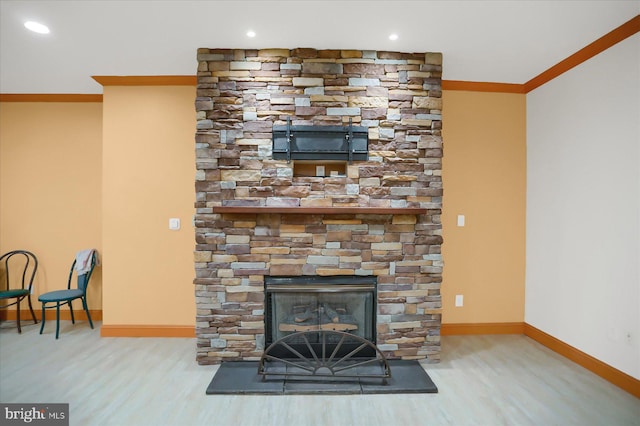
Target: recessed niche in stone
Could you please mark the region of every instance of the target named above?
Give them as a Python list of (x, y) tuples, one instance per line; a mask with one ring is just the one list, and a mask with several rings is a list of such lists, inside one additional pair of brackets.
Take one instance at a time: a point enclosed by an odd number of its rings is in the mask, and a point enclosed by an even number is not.
[(335, 162), (295, 161), (293, 168), (293, 173), (294, 177), (329, 177), (346, 176), (346, 162)]

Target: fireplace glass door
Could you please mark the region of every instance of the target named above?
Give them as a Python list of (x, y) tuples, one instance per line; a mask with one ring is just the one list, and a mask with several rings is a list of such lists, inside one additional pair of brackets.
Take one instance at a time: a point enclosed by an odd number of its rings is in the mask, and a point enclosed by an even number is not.
[[(265, 322), (265, 339), (267, 345), (293, 333), (306, 332), (305, 339), (312, 344), (319, 344), (319, 333), (314, 333), (322, 330), (346, 332), (362, 338), (375, 344), (375, 277), (329, 277), (304, 276), (300, 277), (266, 277), (265, 282), (266, 301)], [(307, 348), (302, 337), (298, 343), (295, 339), (287, 341), (300, 344), (297, 350), (304, 352)], [(330, 341), (324, 343), (335, 344), (339, 343)], [(349, 345), (345, 345), (345, 350), (349, 350)]]

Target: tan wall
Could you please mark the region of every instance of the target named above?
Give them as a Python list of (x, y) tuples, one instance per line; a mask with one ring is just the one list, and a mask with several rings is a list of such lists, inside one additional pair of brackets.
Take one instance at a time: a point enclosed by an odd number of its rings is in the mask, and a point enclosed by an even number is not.
[[(192, 223), (194, 196), (195, 160), (194, 155), (195, 112), (194, 108), (195, 92), (194, 87), (124, 87), (106, 86), (104, 90), (103, 155), (103, 249), (105, 268), (103, 276), (104, 286), (103, 325), (195, 325), (193, 249), (195, 244)], [(170, 217), (181, 218), (182, 226), (179, 231), (169, 230), (168, 223)]]
[[(445, 91), (443, 95), (443, 137), (444, 143), (443, 176), (444, 193), (443, 206), (443, 257), (445, 263), (442, 288), (443, 304), (443, 323), (524, 322), (525, 235), (526, 155), (526, 96), (521, 94)], [(454, 307), (454, 301), (457, 294), (464, 295), (464, 307)], [(458, 214), (466, 215), (465, 227), (457, 227)]]
[[(87, 248), (102, 250), (101, 217), (102, 204), (101, 177), (102, 103), (18, 103), (4, 102), (0, 104), (0, 253), (22, 248), (31, 251), (38, 257), (39, 265), (35, 286), (34, 309), (41, 309), (36, 296), (44, 292), (66, 288), (70, 266), (77, 251)], [(88, 293), (88, 303), (90, 310), (100, 309), (102, 304), (102, 279), (100, 266), (94, 274)]]
[[(82, 247), (96, 247), (103, 253), (104, 271), (99, 268), (88, 299), (91, 310), (103, 308), (105, 325), (194, 325), (195, 319), (192, 253), (195, 245), (191, 222), (194, 198), (194, 89), (190, 87), (106, 87), (104, 91), (104, 118), (102, 122), (103, 105), (95, 103), (1, 103), (0, 108), (0, 246), (2, 252), (18, 247), (31, 248), (42, 261), (36, 292), (47, 291), (64, 285), (73, 254)], [(443, 323), (521, 322), (524, 318), (525, 170), (525, 95), (514, 94), (444, 91), (444, 244)], [(168, 218), (179, 217), (183, 223), (181, 231), (169, 231)], [(464, 294), (464, 308), (454, 308), (454, 295)], [(463, 229), (456, 226), (456, 215), (465, 213), (467, 223)]]

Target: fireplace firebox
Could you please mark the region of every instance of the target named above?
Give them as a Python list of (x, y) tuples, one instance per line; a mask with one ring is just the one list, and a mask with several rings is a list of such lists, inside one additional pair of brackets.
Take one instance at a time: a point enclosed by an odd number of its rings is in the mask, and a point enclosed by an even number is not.
[[(265, 341), (266, 347), (279, 340), (294, 333), (305, 332), (307, 341), (288, 339), (290, 345), (297, 351), (306, 356), (309, 351), (308, 343), (314, 348), (327, 344), (330, 351), (338, 345), (338, 356), (345, 355), (354, 349), (353, 344), (336, 341), (326, 341), (326, 334), (321, 338), (321, 331), (336, 331), (349, 333), (376, 344), (376, 276), (297, 276), (293, 277), (267, 276), (265, 280)], [(371, 353), (361, 352), (360, 356), (376, 356), (372, 347)]]

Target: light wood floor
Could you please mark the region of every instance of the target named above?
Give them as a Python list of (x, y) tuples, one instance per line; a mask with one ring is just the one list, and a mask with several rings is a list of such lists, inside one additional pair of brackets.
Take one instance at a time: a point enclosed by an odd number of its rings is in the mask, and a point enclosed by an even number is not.
[(195, 339), (179, 338), (99, 338), (99, 329), (92, 330), (82, 321), (73, 326), (70, 322), (62, 322), (60, 340), (54, 340), (54, 322), (48, 322), (44, 335), (38, 335), (39, 325), (24, 325), (20, 336), (11, 322), (0, 324), (0, 401), (6, 403), (70, 403), (70, 425), (220, 425), (224, 426), (347, 425), (387, 426), (446, 425), (640, 425), (640, 400), (524, 336), (518, 335), (484, 336), (444, 336), (442, 344), (442, 363), (423, 365), (440, 390), (438, 394), (413, 394), (333, 396), (209, 396), (204, 393), (217, 366), (198, 366), (195, 361)]

